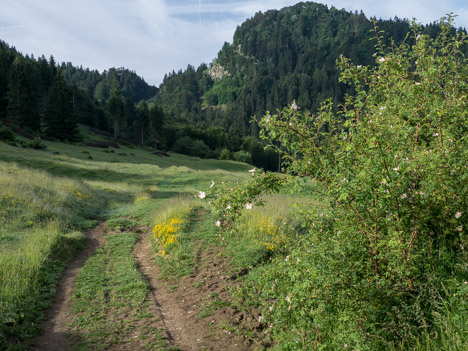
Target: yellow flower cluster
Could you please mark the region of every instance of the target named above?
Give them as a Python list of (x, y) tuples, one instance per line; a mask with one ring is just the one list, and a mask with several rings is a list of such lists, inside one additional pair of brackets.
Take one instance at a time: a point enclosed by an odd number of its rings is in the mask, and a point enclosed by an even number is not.
[(66, 189), (73, 195), (79, 198), (80, 199), (88, 199), (92, 197), (91, 195), (82, 194), (82, 193), (78, 191), (71, 187), (67, 186)]
[(163, 257), (166, 253), (166, 248), (176, 243), (177, 241), (177, 234), (181, 228), (182, 220), (177, 218), (172, 218), (170, 221), (166, 221), (161, 224), (156, 225), (153, 230), (153, 236), (154, 240), (161, 242), (163, 248), (162, 253)]
[(143, 202), (149, 200), (149, 196), (147, 195), (143, 195), (138, 197), (137, 197), (134, 202), (136, 204), (140, 202)]
[(255, 230), (257, 233), (258, 237), (261, 241), (261, 245), (265, 246), (268, 250), (272, 251), (280, 249), (284, 245), (285, 241), (285, 237), (281, 230), (280, 226), (276, 223), (270, 217), (258, 216), (257, 220), (255, 224)]

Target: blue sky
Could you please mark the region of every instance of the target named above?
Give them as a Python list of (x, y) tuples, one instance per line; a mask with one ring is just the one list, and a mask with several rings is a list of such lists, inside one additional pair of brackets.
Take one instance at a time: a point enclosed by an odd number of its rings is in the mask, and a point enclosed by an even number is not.
[[(58, 63), (63, 61), (102, 71), (111, 67), (125, 67), (135, 71), (151, 84), (160, 85), (165, 73), (185, 68), (190, 64), (197, 66), (202, 62), (211, 63), (225, 41), (231, 42), (236, 27), (257, 12), (294, 5), (297, 0), (142, 0), (0, 0), (0, 38), (16, 48), (24, 54), (44, 55), (48, 58), (52, 53)], [(435, 21), (450, 11), (457, 15), (456, 25), (468, 28), (468, 0), (447, 0), (443, 1), (423, 0), (323, 0), (318, 2), (350, 11), (363, 10), (366, 15), (386, 19), (396, 16), (403, 18), (415, 18), (423, 24)]]

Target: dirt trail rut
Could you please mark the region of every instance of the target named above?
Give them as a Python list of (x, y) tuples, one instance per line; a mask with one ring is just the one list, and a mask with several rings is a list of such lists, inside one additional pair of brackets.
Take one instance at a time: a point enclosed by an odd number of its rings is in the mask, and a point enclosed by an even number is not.
[(41, 333), (35, 340), (35, 344), (34, 351), (62, 351), (70, 349), (70, 343), (74, 338), (71, 334), (68, 325), (71, 320), (70, 310), (71, 304), (71, 298), (73, 291), (76, 276), (88, 257), (94, 253), (96, 249), (102, 245), (105, 239), (106, 229), (105, 224), (101, 223), (96, 227), (89, 230), (85, 233), (87, 240), (84, 249), (72, 260), (60, 279), (56, 289), (56, 295), (53, 300), (51, 307), (45, 312), (45, 320), (40, 327)]
[[(159, 317), (168, 335), (168, 341), (182, 351), (209, 350), (245, 351), (254, 349), (254, 345), (246, 341), (245, 335), (237, 335), (219, 327), (220, 322), (232, 319), (233, 314), (226, 311), (219, 311), (205, 318), (200, 318), (199, 314), (210, 301), (209, 296), (214, 293), (218, 296), (222, 294), (222, 287), (229, 278), (220, 274), (222, 263), (217, 262), (210, 266), (198, 261), (198, 265), (203, 265), (203, 269), (198, 270), (190, 277), (177, 280), (176, 288), (170, 289), (159, 278), (159, 269), (151, 259), (150, 238), (148, 234), (142, 234), (135, 246), (134, 251), (140, 270), (147, 280), (150, 287), (150, 298), (153, 305), (157, 307)], [(204, 280), (210, 283), (200, 288), (195, 283)], [(219, 289), (215, 289), (219, 284)]]

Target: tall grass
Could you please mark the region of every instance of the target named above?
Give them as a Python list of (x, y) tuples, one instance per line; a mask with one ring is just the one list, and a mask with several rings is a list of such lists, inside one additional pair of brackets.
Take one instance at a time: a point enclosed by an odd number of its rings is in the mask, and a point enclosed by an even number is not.
[(14, 163), (0, 162), (0, 346), (5, 346), (9, 337), (24, 337), (34, 333), (37, 327), (33, 321), (39, 317), (38, 311), (46, 305), (55, 281), (62, 268), (62, 261), (79, 248), (84, 238), (83, 234), (77, 230), (93, 225), (92, 216), (103, 203), (103, 199), (98, 194), (85, 184), (76, 180), (53, 177), (44, 172), (21, 167)]

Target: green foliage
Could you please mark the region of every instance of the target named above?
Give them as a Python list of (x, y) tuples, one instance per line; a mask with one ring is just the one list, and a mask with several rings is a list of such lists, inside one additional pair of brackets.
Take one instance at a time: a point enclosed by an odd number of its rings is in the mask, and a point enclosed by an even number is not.
[(202, 158), (206, 158), (209, 154), (210, 150), (208, 146), (201, 140), (193, 140), (190, 136), (186, 136), (179, 139), (174, 143), (173, 148), (174, 151), (183, 154)]
[[(445, 314), (457, 308), (459, 317), (465, 307), (459, 303), (468, 297), (464, 282), (468, 281), (467, 258), (467, 169), (468, 101), (466, 97), (468, 70), (467, 60), (461, 50), (467, 39), (465, 34), (453, 35), (451, 17), (440, 20), (441, 32), (433, 39), (422, 33), (416, 24), (401, 45), (387, 47), (378, 31), (375, 64), (371, 66), (357, 66), (344, 56), (338, 61), (342, 72), (340, 81), (351, 85), (355, 91), (336, 114), (332, 101), (325, 102), (317, 113), (303, 112), (293, 103), (275, 114), (267, 113), (259, 123), (262, 128), (261, 135), (282, 153), (284, 169), (299, 189), (303, 184), (301, 180), (311, 178), (319, 182), (314, 191), (329, 201), (329, 209), (303, 206), (299, 212), (303, 232), (292, 243), (287, 258), (278, 257), (251, 279), (243, 293), (263, 306), (265, 323), (271, 325), (271, 333), (279, 349), (297, 350), (312, 349), (335, 350), (345, 348), (364, 350), (388, 349), (393, 344), (413, 349), (425, 338), (440, 340), (436, 333), (451, 318)], [(264, 175), (254, 188), (251, 182), (243, 188), (221, 192), (213, 202), (217, 211), (229, 204), (231, 208), (240, 208), (263, 184), (268, 191), (274, 190), (278, 183)], [(457, 329), (466, 331), (466, 319), (458, 319), (452, 331), (459, 345), (466, 345), (467, 341)]]
[(220, 160), (227, 160), (231, 159), (231, 154), (229, 150), (230, 149), (225, 148), (221, 150), (219, 157)]
[(27, 145), (31, 148), (38, 150), (43, 150), (47, 148), (47, 145), (43, 142), (41, 138), (35, 138)]
[(3, 141), (11, 141), (11, 142), (15, 141), (15, 136), (13, 132), (10, 128), (7, 127), (2, 125), (1, 127), (0, 125), (0, 140)]
[(117, 80), (113, 80), (109, 101), (108, 103), (109, 111), (113, 124), (114, 132), (114, 136), (115, 140), (120, 134), (125, 120), (124, 106), (124, 102)]
[(113, 230), (117, 229), (120, 230), (129, 229), (135, 226), (137, 223), (136, 221), (126, 218), (114, 218), (113, 219), (109, 219), (106, 223), (108, 228), (112, 229)]
[(195, 140), (193, 144), (192, 149), (189, 155), (192, 156), (194, 156), (204, 158), (208, 157), (210, 150), (208, 146), (201, 140)]
[(28, 78), (28, 74), (31, 74), (31, 69), (23, 58), (17, 55), (10, 69), (9, 86), (7, 97), (8, 98), (7, 117), (19, 126), (24, 127), (28, 127), (35, 131), (39, 130), (39, 120), (37, 110), (35, 109), (36, 101), (31, 80)]
[(85, 69), (73, 66), (69, 61), (68, 63), (63, 63), (60, 67), (68, 84), (75, 86), (85, 93), (89, 99), (98, 101), (101, 103), (107, 101), (111, 94), (113, 79), (117, 81), (124, 97), (129, 99), (133, 103), (137, 103), (141, 100), (146, 100), (155, 96), (157, 92), (157, 88), (149, 85), (140, 77), (134, 72), (124, 68), (111, 68), (100, 73), (96, 70)]
[[(371, 30), (373, 26), (361, 11), (353, 13), (313, 2), (301, 2), (293, 6), (257, 13), (236, 28), (232, 44), (225, 43), (212, 64), (208, 67), (204, 63), (197, 69), (190, 65), (185, 71), (172, 72), (165, 77), (157, 95), (157, 101), (173, 120), (203, 128), (210, 126), (219, 126), (230, 132), (237, 130), (244, 136), (258, 136), (258, 125), (250, 123), (253, 116), (261, 116), (267, 110), (273, 111), (295, 100), (300, 107), (315, 111), (326, 98), (331, 98), (336, 102), (344, 102), (345, 93), (352, 93), (352, 88), (338, 81), (339, 72), (334, 62), (344, 53), (356, 65), (375, 65), (372, 55), (375, 51)], [(391, 37), (397, 43), (401, 43), (409, 29), (407, 21), (396, 18), (389, 20), (378, 20), (379, 27), (385, 31), (383, 42), (389, 43)], [(423, 28), (424, 33), (433, 37), (440, 31), (434, 23)], [(464, 45), (461, 52), (468, 53), (468, 46)], [(230, 151), (239, 151), (233, 147)]]
[(54, 138), (60, 140), (64, 140), (75, 141), (79, 139), (77, 120), (73, 108), (73, 95), (66, 83), (60, 70), (59, 70), (56, 75), (52, 84), (49, 90), (47, 111), (43, 119), (45, 132), (48, 137)]
[(239, 162), (250, 163), (248, 164), (252, 163), (252, 158), (251, 154), (247, 151), (243, 150), (236, 152), (233, 155), (233, 159)]

